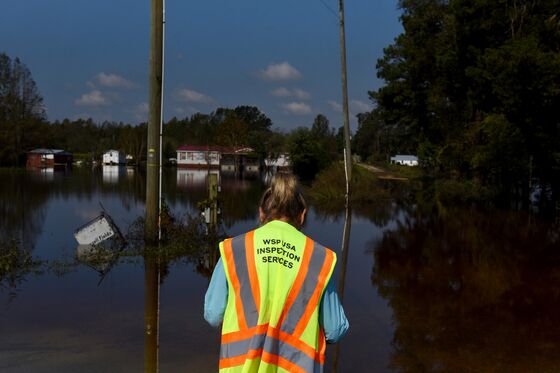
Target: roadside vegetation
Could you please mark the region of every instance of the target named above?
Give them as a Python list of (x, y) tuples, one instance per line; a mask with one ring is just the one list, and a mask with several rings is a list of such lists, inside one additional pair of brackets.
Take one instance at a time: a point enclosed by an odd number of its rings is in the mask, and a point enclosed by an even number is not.
[(387, 162), (394, 154), (413, 154), (419, 156), (421, 167), (426, 176), (442, 181), (445, 189), (458, 188), (470, 194), (480, 190), (483, 199), (489, 196), (506, 206), (513, 200), (529, 201), (532, 194), (538, 191), (537, 202), (541, 209), (559, 200), (560, 184), (560, 125), (558, 107), (560, 103), (560, 28), (558, 2), (553, 0), (530, 2), (441, 0), (419, 1), (400, 0), (403, 31), (384, 51), (384, 56), (377, 61), (377, 76), (385, 82), (380, 88), (369, 93), (376, 106), (373, 111), (358, 115), (359, 126), (353, 140), (354, 151), (363, 159), (373, 162)]

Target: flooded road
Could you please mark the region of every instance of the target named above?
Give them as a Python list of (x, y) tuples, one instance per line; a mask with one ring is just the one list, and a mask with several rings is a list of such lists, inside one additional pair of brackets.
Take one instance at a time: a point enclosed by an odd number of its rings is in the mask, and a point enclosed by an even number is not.
[[(361, 206), (353, 211), (349, 253), (345, 278), (344, 302), (351, 329), (340, 345), (337, 372), (560, 372), (560, 236), (558, 227), (523, 213), (446, 208), (424, 197), (407, 194), (405, 198), (386, 199), (373, 206)], [(176, 246), (194, 247), (167, 258), (163, 263), (133, 254), (118, 258), (102, 277), (97, 266), (77, 260), (74, 230), (98, 215), (104, 207), (123, 232), (133, 232), (136, 220), (144, 215), (144, 176), (134, 169), (112, 168), (93, 170), (75, 169), (72, 173), (13, 171), (0, 170), (0, 235), (2, 262), (11, 264), (0, 269), (0, 372), (139, 372), (156, 359), (154, 352), (158, 342), (160, 372), (217, 372), (219, 333), (203, 320), (203, 300), (212, 268), (211, 253), (202, 241), (176, 242)], [(222, 233), (232, 237), (257, 226), (257, 203), (263, 190), (263, 179), (258, 175), (242, 178), (220, 174)], [(163, 195), (174, 217), (184, 220), (187, 214), (198, 216), (199, 203), (207, 198), (206, 172), (169, 169), (164, 172)], [(304, 232), (339, 253), (345, 212), (311, 205)], [(145, 316), (159, 314), (159, 330), (152, 340), (145, 338)], [(328, 347), (326, 371), (333, 371), (334, 347)], [(9, 259), (13, 244), (22, 255)], [(341, 255), (334, 276), (341, 272)]]

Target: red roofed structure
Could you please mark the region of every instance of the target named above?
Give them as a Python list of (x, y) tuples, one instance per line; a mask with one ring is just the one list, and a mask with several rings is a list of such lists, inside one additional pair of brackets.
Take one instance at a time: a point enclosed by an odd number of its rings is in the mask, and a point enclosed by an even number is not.
[(177, 166), (187, 168), (233, 169), (237, 168), (248, 155), (255, 152), (252, 148), (246, 147), (231, 147), (211, 146), (189, 145), (184, 145), (177, 148)]

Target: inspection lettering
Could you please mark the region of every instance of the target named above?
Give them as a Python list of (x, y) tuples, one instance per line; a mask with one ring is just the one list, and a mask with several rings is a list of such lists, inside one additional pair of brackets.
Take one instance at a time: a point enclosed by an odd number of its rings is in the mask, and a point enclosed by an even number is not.
[(294, 262), (301, 262), (301, 257), (296, 254), (296, 247), (291, 244), (290, 243), (280, 239), (263, 239), (263, 246), (257, 248), (256, 252), (260, 259), (264, 263), (276, 263), (291, 269), (294, 265)]

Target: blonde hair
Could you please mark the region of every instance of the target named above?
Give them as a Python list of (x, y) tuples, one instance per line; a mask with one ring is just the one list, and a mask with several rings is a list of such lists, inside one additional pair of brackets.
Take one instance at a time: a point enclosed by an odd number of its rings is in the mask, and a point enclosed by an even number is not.
[(279, 173), (272, 178), (270, 185), (264, 192), (259, 205), (264, 215), (263, 224), (273, 220), (284, 220), (299, 229), (301, 225), (301, 214), (306, 210), (307, 206), (297, 178), (293, 174)]

